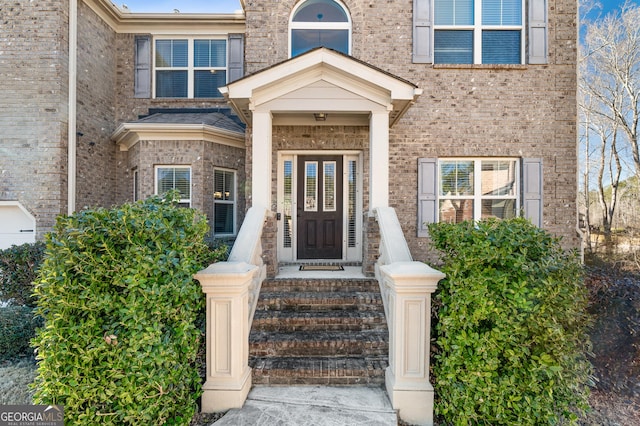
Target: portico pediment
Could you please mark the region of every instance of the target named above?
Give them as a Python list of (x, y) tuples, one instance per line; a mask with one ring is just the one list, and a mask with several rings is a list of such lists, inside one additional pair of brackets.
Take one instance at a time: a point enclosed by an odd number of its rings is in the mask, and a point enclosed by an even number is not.
[(325, 48), (319, 48), (231, 83), (221, 90), (238, 114), (247, 124), (251, 125), (254, 111), (270, 112), (274, 118), (274, 123), (291, 124), (314, 123), (314, 113), (323, 113), (330, 117), (330, 121), (316, 124), (348, 124), (367, 123), (368, 115), (375, 111), (388, 111), (391, 125), (397, 121), (411, 104), (421, 94), (421, 90), (411, 83), (351, 57)]

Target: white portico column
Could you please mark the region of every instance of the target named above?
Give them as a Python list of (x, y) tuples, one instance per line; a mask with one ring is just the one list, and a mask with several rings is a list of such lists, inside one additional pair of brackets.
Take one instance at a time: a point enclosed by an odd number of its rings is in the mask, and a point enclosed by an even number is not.
[(252, 185), (251, 189), (252, 201), (252, 206), (257, 207), (262, 207), (271, 211), (271, 196), (272, 150), (272, 116), (270, 111), (262, 111), (264, 112), (253, 111), (253, 118), (252, 149)]
[(370, 197), (369, 212), (372, 213), (374, 208), (379, 207), (387, 207), (389, 202), (389, 111), (372, 111), (370, 118), (370, 143), (369, 180), (370, 184), (369, 191)]

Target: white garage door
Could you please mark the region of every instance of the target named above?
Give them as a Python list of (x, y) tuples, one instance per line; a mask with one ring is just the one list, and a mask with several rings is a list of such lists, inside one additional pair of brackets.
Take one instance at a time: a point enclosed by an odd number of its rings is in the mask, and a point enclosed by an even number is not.
[(12, 245), (19, 245), (25, 243), (34, 243), (36, 235), (36, 223), (35, 219), (19, 202), (9, 201), (0, 201), (0, 249), (4, 249), (8, 248)]

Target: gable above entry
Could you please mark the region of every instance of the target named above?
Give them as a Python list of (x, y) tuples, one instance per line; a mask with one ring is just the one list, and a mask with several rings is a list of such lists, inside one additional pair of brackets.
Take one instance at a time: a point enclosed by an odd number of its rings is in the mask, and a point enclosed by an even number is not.
[(307, 119), (311, 125), (314, 121), (314, 114), (323, 114), (335, 121), (314, 123), (319, 124), (366, 124), (370, 113), (374, 111), (388, 111), (392, 127), (423, 91), (414, 84), (352, 57), (327, 48), (320, 47), (235, 81), (220, 89), (239, 117), (251, 126), (253, 111), (270, 111), (273, 115), (275, 124), (303, 124)]

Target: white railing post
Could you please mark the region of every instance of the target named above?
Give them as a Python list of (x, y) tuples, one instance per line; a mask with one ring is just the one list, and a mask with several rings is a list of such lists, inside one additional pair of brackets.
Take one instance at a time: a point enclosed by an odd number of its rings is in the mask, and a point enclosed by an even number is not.
[(398, 410), (401, 420), (418, 425), (433, 425), (433, 412), (434, 390), (429, 380), (431, 317), (431, 294), (437, 289), (437, 283), (446, 276), (422, 262), (413, 261), (394, 208), (382, 207), (374, 210), (380, 229), (380, 254), (376, 267), (376, 277), (379, 281), (389, 332), (389, 365), (386, 371), (385, 382), (388, 395), (394, 409)]
[(201, 400), (201, 412), (219, 412), (242, 407), (251, 387), (251, 369), (248, 365), (249, 351), (249, 332), (261, 285), (266, 275), (266, 269), (261, 260), (261, 245), (262, 227), (267, 213), (266, 209), (251, 208), (247, 213), (228, 261), (214, 263), (194, 276), (200, 283), (206, 298), (206, 379)]
[(202, 412), (217, 412), (242, 407), (251, 387), (251, 370), (248, 365), (248, 345), (249, 325), (247, 320), (249, 308), (249, 287), (259, 267), (245, 263), (222, 262), (211, 265), (194, 276), (200, 282), (206, 297), (206, 380), (203, 387), (201, 408)]
[(438, 281), (444, 278), (444, 274), (431, 268), (424, 263), (411, 261), (412, 262), (396, 262), (392, 264), (380, 266), (381, 285), (387, 289), (387, 306), (390, 342), (389, 343), (389, 366), (386, 371), (385, 381), (387, 392), (393, 407), (398, 410), (401, 419), (411, 424), (422, 425), (433, 425), (433, 412), (434, 390), (429, 380), (431, 294), (436, 290)]

